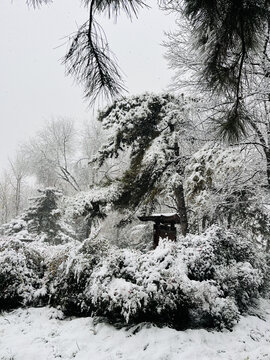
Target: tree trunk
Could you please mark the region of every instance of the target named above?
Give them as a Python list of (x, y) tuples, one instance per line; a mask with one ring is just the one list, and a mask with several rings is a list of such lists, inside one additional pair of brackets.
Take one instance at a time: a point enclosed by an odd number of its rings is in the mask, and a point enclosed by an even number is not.
[(266, 250), (265, 248), (267, 254), (268, 253), (270, 252), (270, 239), (268, 238), (267, 237)]
[(16, 180), (16, 186), (15, 203), (15, 216), (18, 216), (19, 214), (21, 198), (21, 181), (22, 181), (21, 177), (18, 177)]
[(230, 229), (231, 229), (232, 219), (232, 212), (230, 211), (228, 215), (227, 222), (227, 228)]
[(178, 213), (180, 218), (180, 224), (182, 235), (185, 236), (189, 231), (188, 222), (187, 211), (185, 201), (184, 193), (183, 184), (179, 184), (174, 190), (174, 193), (176, 201)]
[(268, 186), (270, 189), (270, 150), (265, 150), (266, 161), (266, 165), (267, 179)]

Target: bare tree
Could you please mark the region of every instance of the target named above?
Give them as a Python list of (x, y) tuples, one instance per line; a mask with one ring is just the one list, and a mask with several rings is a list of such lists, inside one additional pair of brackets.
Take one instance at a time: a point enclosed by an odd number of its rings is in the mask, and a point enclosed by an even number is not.
[(104, 132), (102, 130), (101, 123), (96, 121), (88, 121), (83, 124), (83, 128), (80, 134), (81, 156), (76, 163), (76, 170), (85, 189), (92, 185), (96, 184), (98, 181), (98, 170), (95, 164), (91, 163), (91, 160), (101, 146), (105, 136)]
[(14, 159), (9, 159), (10, 169), (10, 178), (9, 176), (11, 186), (12, 186), (14, 194), (14, 215), (17, 217), (21, 209), (22, 197), (22, 189), (23, 181), (26, 177), (28, 174), (28, 168), (27, 164), (26, 159), (22, 151), (19, 150), (16, 155)]
[(8, 173), (5, 171), (0, 181), (0, 213), (1, 217), (0, 220), (0, 224), (6, 223), (9, 219), (12, 212), (10, 198), (11, 200), (12, 194), (10, 180)]
[(73, 172), (73, 161), (77, 154), (77, 149), (75, 142), (76, 130), (75, 132), (73, 121), (68, 119), (59, 118), (49, 121), (43, 130), (42, 130), (24, 146), (24, 149), (27, 154), (28, 160), (31, 165), (31, 173), (36, 176), (39, 182), (45, 186), (54, 186), (66, 184), (75, 191), (80, 191), (80, 186)]
[(76, 163), (76, 172), (80, 181), (81, 186), (86, 190), (90, 186), (96, 185), (100, 183), (107, 183), (113, 181), (115, 178), (120, 176), (127, 167), (128, 163), (128, 153), (120, 154), (117, 159), (113, 158), (106, 159), (106, 160), (101, 168), (99, 168), (93, 159), (96, 157), (103, 144), (107, 141), (108, 137), (111, 136), (111, 131), (103, 128), (100, 121), (90, 121), (85, 123), (81, 134), (81, 138), (80, 142), (81, 146), (81, 156)]

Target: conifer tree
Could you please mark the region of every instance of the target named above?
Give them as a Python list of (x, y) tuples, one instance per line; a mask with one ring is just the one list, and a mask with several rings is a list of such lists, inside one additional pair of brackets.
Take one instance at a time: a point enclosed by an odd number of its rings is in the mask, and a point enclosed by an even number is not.
[(29, 232), (38, 234), (45, 233), (47, 242), (57, 242), (57, 239), (55, 239), (60, 229), (59, 221), (61, 213), (57, 205), (58, 200), (62, 194), (55, 189), (51, 188), (47, 188), (43, 190), (38, 190), (40, 195), (36, 197), (31, 199), (32, 203), (24, 216), (24, 220), (29, 223), (28, 228)]
[(95, 159), (101, 167), (107, 158), (117, 158), (122, 151), (129, 154), (130, 164), (119, 180), (119, 194), (113, 201), (116, 208), (121, 209), (129, 208), (134, 210), (144, 207), (148, 212), (155, 209), (159, 199), (169, 197), (174, 202), (170, 206), (174, 211), (179, 213), (181, 220), (181, 228), (184, 236), (188, 231), (188, 223), (183, 184), (185, 166), (191, 152), (196, 146), (192, 136), (192, 128), (189, 122), (189, 113), (191, 105), (196, 100), (175, 97), (169, 94), (157, 95), (145, 93), (139, 96), (135, 96), (116, 101), (99, 114), (99, 120), (103, 122), (103, 127), (110, 130), (112, 134), (100, 150)]
[(3, 225), (1, 231), (4, 235), (11, 236), (23, 241), (29, 241), (40, 240), (48, 243), (54, 245), (71, 241), (76, 237), (70, 227), (61, 220), (61, 212), (58, 206), (58, 202), (63, 193), (54, 188), (46, 188), (42, 190), (38, 190), (39, 195), (29, 200), (33, 203), (30, 206), (21, 216), (11, 221), (7, 224)]
[[(192, 24), (197, 46), (203, 56), (204, 65), (202, 71), (202, 79), (213, 92), (222, 93), (223, 96), (228, 96), (234, 101), (222, 123), (224, 131), (239, 134), (245, 132), (245, 123), (249, 121), (249, 116), (242, 101), (241, 89), (245, 64), (252, 59), (257, 50), (262, 46), (262, 34), (268, 29), (270, 4), (269, 0), (178, 0), (164, 0), (160, 3), (179, 12), (182, 7), (186, 17), (190, 20)], [(119, 95), (124, 88), (119, 69), (113, 60), (106, 40), (99, 25), (95, 22), (95, 14), (108, 12), (109, 16), (118, 16), (122, 10), (130, 17), (133, 15), (137, 16), (139, 8), (147, 5), (141, 0), (84, 0), (83, 2), (89, 13), (88, 21), (79, 28), (73, 39), (69, 50), (64, 59), (68, 74), (72, 74), (77, 80), (85, 86), (85, 95), (93, 101), (101, 92), (106, 96), (112, 96)], [(28, 0), (27, 3), (36, 6), (50, 2), (50, 0)]]
[[(255, 67), (263, 60), (269, 39), (270, 1), (238, 0), (194, 0), (172, 1), (164, 1), (165, 8), (182, 14), (188, 21), (193, 41), (197, 50), (197, 54), (193, 61), (188, 60), (190, 68), (195, 69), (200, 88), (208, 91), (211, 98), (215, 94), (215, 104), (219, 103), (219, 108), (215, 110), (214, 119), (219, 127), (219, 136), (231, 142), (238, 141), (242, 136), (246, 136), (248, 128), (253, 128), (254, 114), (249, 110), (245, 101), (245, 96), (251, 93), (250, 87), (254, 82)], [(179, 49), (172, 48), (173, 56), (177, 57)]]

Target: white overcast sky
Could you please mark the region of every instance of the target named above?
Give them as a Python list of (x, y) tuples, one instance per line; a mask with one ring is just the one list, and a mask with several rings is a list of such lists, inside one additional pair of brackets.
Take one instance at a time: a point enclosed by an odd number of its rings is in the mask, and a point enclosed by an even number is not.
[[(26, 5), (24, 0), (0, 0), (0, 47), (1, 51), (0, 64), (0, 169), (6, 166), (8, 156), (12, 156), (18, 144), (26, 140), (42, 127), (44, 123), (54, 117), (61, 116), (72, 118), (78, 122), (89, 120), (93, 117), (93, 110), (89, 109), (83, 98), (83, 90), (69, 78), (65, 77), (64, 70), (61, 60), (67, 48), (66, 41), (68, 36), (86, 19), (87, 13), (86, 9), (81, 6), (80, 0), (56, 0), (48, 6), (44, 6), (37, 10), (29, 9)], [(165, 49), (160, 45), (165, 38), (163, 32), (175, 29), (174, 17), (158, 10), (155, 2), (149, 1), (153, 9), (140, 11), (139, 17), (131, 22), (124, 14), (120, 16), (117, 22), (103, 18), (100, 21), (106, 33), (112, 50), (117, 57), (119, 64), (125, 75), (126, 84), (130, 94), (137, 94), (146, 91), (162, 92), (169, 85), (172, 74), (168, 69), (166, 61), (163, 57)]]

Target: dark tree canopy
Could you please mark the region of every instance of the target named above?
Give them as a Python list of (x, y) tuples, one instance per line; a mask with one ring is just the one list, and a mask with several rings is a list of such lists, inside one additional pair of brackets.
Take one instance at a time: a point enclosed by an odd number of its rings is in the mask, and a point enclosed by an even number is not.
[(184, 13), (192, 23), (194, 33), (197, 47), (203, 57), (203, 61), (201, 75), (201, 79), (204, 84), (209, 90), (226, 98), (226, 100), (232, 103), (232, 106), (220, 120), (220, 130), (221, 134), (230, 139), (234, 139), (239, 140), (240, 135), (245, 135), (246, 127), (250, 120), (250, 116), (247, 111), (243, 99), (243, 83), (247, 82), (245, 67), (250, 64), (258, 52), (263, 50), (263, 44), (269, 25), (270, 5), (270, 1), (260, 0), (256, 1), (252, 0), (185, 0)]
[(241, 72), (245, 61), (254, 54), (260, 45), (262, 40), (261, 36), (268, 25), (269, 17), (269, 1), (261, 0), (256, 1), (252, 0), (185, 0), (185, 14), (191, 21), (193, 25), (198, 47), (205, 53), (205, 63), (203, 71), (204, 78), (210, 88), (219, 91), (232, 89), (234, 91), (239, 92)]

